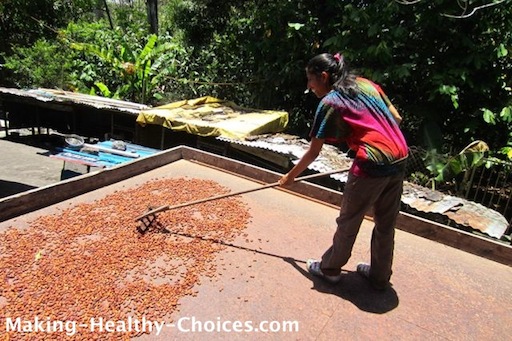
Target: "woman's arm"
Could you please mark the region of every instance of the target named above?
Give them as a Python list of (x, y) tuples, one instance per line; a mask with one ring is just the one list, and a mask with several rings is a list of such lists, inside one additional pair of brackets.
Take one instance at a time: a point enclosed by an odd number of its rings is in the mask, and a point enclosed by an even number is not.
[(280, 186), (285, 186), (289, 185), (293, 183), (295, 178), (300, 174), (316, 159), (320, 152), (323, 146), (325, 140), (313, 137), (310, 142), (310, 146), (306, 152), (295, 166), (286, 174), (279, 180)]
[(400, 124), (402, 120), (402, 118), (395, 107), (391, 104), (388, 108), (393, 116), (395, 120), (398, 124)]

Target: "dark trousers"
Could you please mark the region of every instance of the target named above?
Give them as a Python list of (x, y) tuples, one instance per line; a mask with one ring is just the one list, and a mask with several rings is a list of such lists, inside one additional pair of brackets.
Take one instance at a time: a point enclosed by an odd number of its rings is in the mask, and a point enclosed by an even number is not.
[(333, 238), (333, 245), (322, 255), (321, 266), (322, 272), (327, 275), (338, 275), (351, 256), (352, 249), (364, 217), (368, 210), (373, 206), (374, 210), (374, 221), (375, 225), (372, 233), (371, 246), (371, 264), (370, 279), (379, 284), (389, 282), (392, 271), (395, 227), (396, 219), (400, 206), (403, 185), (404, 173), (400, 172), (396, 175), (384, 177), (358, 177), (350, 174), (345, 187), (339, 216), (336, 220), (337, 228)]

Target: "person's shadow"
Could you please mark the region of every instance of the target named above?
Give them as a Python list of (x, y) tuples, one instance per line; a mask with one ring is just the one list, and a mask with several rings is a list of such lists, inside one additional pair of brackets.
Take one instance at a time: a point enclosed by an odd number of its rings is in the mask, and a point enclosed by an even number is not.
[(264, 251), (233, 244), (222, 240), (195, 235), (169, 229), (159, 223), (154, 216), (146, 220), (141, 220), (137, 230), (141, 235), (148, 233), (155, 232), (176, 235), (189, 238), (196, 238), (243, 250), (281, 259), (292, 266), (304, 276), (313, 282), (313, 289), (323, 293), (335, 295), (343, 299), (351, 302), (361, 310), (372, 313), (381, 314), (391, 311), (398, 306), (399, 300), (396, 292), (391, 286), (384, 291), (377, 291), (373, 289), (368, 281), (355, 272), (342, 271), (342, 278), (340, 283), (336, 284), (331, 284), (318, 277), (312, 275), (297, 263), (305, 263), (304, 261)]
[(395, 290), (391, 286), (382, 291), (378, 291), (372, 288), (369, 282), (354, 271), (342, 271), (342, 277), (340, 282), (336, 284), (329, 283), (322, 279), (312, 275), (306, 270), (297, 264), (297, 260), (290, 258), (283, 258), (283, 260), (291, 265), (304, 276), (313, 282), (313, 289), (323, 293), (335, 295), (343, 299), (351, 302), (361, 310), (372, 313), (381, 314), (388, 312), (394, 309), (398, 306), (399, 302), (398, 296)]

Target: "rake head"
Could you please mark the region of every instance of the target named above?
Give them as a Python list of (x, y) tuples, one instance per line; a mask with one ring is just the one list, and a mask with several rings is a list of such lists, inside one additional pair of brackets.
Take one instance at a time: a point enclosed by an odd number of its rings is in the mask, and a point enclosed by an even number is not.
[(139, 219), (139, 224), (137, 227), (137, 231), (142, 234), (144, 234), (153, 224), (156, 219), (156, 216), (154, 215), (148, 215), (150, 216), (141, 217), (143, 218)]

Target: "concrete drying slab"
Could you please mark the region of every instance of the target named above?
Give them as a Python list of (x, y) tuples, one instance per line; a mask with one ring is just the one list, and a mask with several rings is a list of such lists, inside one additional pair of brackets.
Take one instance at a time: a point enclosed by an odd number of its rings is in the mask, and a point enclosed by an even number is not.
[[(372, 291), (369, 285), (354, 272), (357, 261), (369, 261), (369, 243), (372, 225), (371, 221), (365, 221), (355, 245), (352, 259), (346, 266), (346, 273), (341, 283), (333, 286), (311, 276), (305, 270), (305, 260), (310, 257), (318, 257), (330, 243), (338, 210), (277, 190), (266, 190), (245, 195), (243, 199), (248, 203), (253, 219), (247, 230), (248, 238), (242, 237), (233, 244), (255, 250), (254, 252), (232, 248), (219, 255), (222, 275), (217, 282), (202, 285), (197, 297), (184, 299), (179, 313), (174, 316), (175, 320), (192, 317), (199, 321), (251, 321), (255, 323), (262, 321), (297, 321), (300, 327), (299, 332), (283, 333), (184, 333), (174, 329), (166, 329), (161, 340), (176, 339), (208, 340), (217, 339), (329, 340), (336, 339), (450, 339), (506, 339), (509, 334), (506, 326), (512, 317), (512, 305), (500, 301), (512, 288), (512, 268), (397, 230), (393, 288), (384, 293)], [(208, 176), (222, 184), (234, 186), (239, 189), (251, 186), (250, 182), (218, 172), (200, 170), (196, 174), (186, 165), (184, 171), (194, 177)]]
[[(365, 280), (354, 272), (357, 261), (369, 261), (372, 220), (365, 220), (355, 244), (352, 258), (346, 266), (342, 282), (336, 285), (331, 285), (309, 275), (305, 269), (305, 260), (310, 257), (319, 257), (329, 245), (334, 231), (338, 209), (275, 188), (244, 195), (241, 200), (247, 203), (252, 218), (245, 231), (246, 235), (240, 236), (216, 256), (217, 274), (215, 278), (203, 277), (197, 287), (197, 297), (187, 296), (180, 300), (180, 308), (159, 334), (143, 335), (139, 340), (330, 340), (334, 339), (433, 340), (478, 340), (489, 339), (504, 340), (509, 338), (509, 324), (512, 318), (512, 306), (508, 302), (508, 295), (512, 290), (512, 268), (402, 231), (397, 229), (393, 287), (383, 293), (373, 291)], [(186, 177), (212, 180), (234, 191), (252, 188), (259, 185), (243, 178), (184, 160), (180, 160), (117, 183), (16, 218), (17, 224), (77, 203), (91, 202), (119, 189), (137, 185), (156, 177)], [(263, 321), (262, 328), (293, 328), (289, 332), (231, 331), (237, 323), (258, 329)], [(201, 326), (211, 331), (193, 332), (192, 328)], [(0, 224), (0, 231), (10, 224), (8, 220)]]

